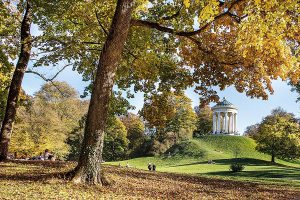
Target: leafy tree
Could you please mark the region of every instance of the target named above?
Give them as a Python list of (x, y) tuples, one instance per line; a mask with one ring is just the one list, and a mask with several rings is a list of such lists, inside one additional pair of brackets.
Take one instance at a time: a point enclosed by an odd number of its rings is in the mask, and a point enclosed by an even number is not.
[(155, 94), (148, 97), (147, 98), (141, 111), (140, 112), (141, 116), (146, 120), (149, 127), (156, 128), (158, 132), (163, 131), (166, 127), (168, 122), (175, 116), (176, 112), (175, 103), (176, 105), (175, 99), (174, 101), (175, 97), (176, 96), (171, 93), (165, 92), (166, 93), (159, 94)]
[(104, 160), (110, 160), (108, 161), (116, 160), (120, 160), (126, 158), (127, 154), (128, 147), (129, 141), (127, 138), (127, 133), (126, 128), (120, 119), (116, 118), (113, 118), (115, 119), (111, 119), (108, 123), (108, 127), (106, 129), (105, 134), (105, 138), (104, 142), (105, 146), (104, 148), (103, 155)]
[(196, 115), (191, 105), (192, 101), (187, 97), (183, 94), (175, 95), (175, 99), (171, 99), (176, 101), (175, 102), (174, 108), (176, 109), (176, 112), (173, 118), (167, 123), (166, 130), (168, 132), (173, 132), (176, 134), (176, 138), (175, 143), (177, 143), (177, 141), (184, 140), (192, 138), (194, 130), (196, 129)]
[(76, 161), (78, 160), (81, 146), (81, 144), (83, 140), (84, 130), (86, 118), (86, 115), (84, 115), (78, 122), (78, 124), (71, 132), (66, 140), (66, 142), (69, 146), (70, 150), (69, 149), (69, 154), (67, 158), (67, 160)]
[[(37, 155), (41, 153), (46, 149), (50, 149), (52, 151), (60, 158), (64, 158), (69, 152), (69, 147), (66, 143), (66, 140), (71, 131), (75, 128), (79, 119), (84, 115), (87, 109), (88, 102), (80, 100), (76, 91), (64, 82), (53, 82), (55, 85), (48, 83), (44, 84), (38, 92), (36, 93), (34, 98), (28, 98), (27, 103), (23, 103), (17, 116), (17, 119), (12, 136), (12, 142), (10, 146), (10, 151), (13, 152), (27, 153), (29, 155)], [(19, 139), (24, 138), (24, 143)]]
[(0, 123), (2, 124), (3, 119), (5, 114), (6, 103), (8, 94), (8, 90), (11, 78), (11, 74), (13, 67), (13, 66), (10, 62), (9, 64), (8, 57), (0, 50)]
[(14, 129), (12, 135), (10, 146), (10, 152), (15, 154), (16, 153), (18, 157), (23, 156), (30, 156), (36, 154), (35, 149), (36, 145), (34, 140), (32, 136), (32, 132), (30, 132), (32, 123), (26, 123), (30, 116), (30, 110), (32, 109), (33, 97), (29, 96), (27, 96), (27, 97), (23, 103), (19, 106), (18, 113), (16, 117), (16, 119)]
[(182, 93), (174, 94), (176, 93), (168, 92), (170, 93), (165, 93), (153, 95), (146, 100), (143, 109), (139, 112), (147, 122), (147, 125), (151, 128), (156, 129), (155, 138), (154, 146), (156, 146), (153, 151), (156, 153), (161, 153), (168, 149), (172, 145), (176, 143), (181, 140), (192, 138), (192, 134), (196, 127), (196, 115), (193, 110), (191, 106), (191, 100)]
[(210, 107), (206, 105), (207, 106), (197, 107), (194, 108), (197, 116), (197, 127), (195, 131), (194, 132), (194, 136), (197, 137), (203, 135), (207, 135), (211, 133), (213, 124), (212, 119), (212, 111)]
[(287, 159), (294, 159), (300, 157), (300, 129), (299, 124), (292, 114), (287, 113), (282, 111), (282, 109), (277, 109), (272, 111), (272, 114), (264, 118), (262, 122), (259, 126), (257, 134), (254, 135), (254, 138), (257, 142), (257, 150), (271, 155), (271, 161), (275, 163), (275, 157)]
[(145, 152), (143, 148), (143, 146), (146, 140), (145, 130), (145, 126), (143, 122), (140, 117), (132, 113), (129, 113), (128, 115), (121, 117), (121, 120), (125, 126), (127, 131), (127, 138), (129, 141), (129, 147), (128, 145), (129, 155), (132, 157), (140, 156), (144, 154)]
[[(136, 91), (143, 91), (147, 93), (156, 93), (160, 91), (169, 91), (174, 88), (179, 91), (195, 84), (197, 89), (204, 105), (209, 101), (219, 99), (213, 86), (218, 86), (221, 90), (233, 84), (239, 92), (245, 91), (248, 96), (267, 98), (267, 91), (274, 92), (270, 80), (280, 78), (284, 79), (291, 78), (295, 83), (299, 77), (299, 63), (298, 54), (290, 50), (297, 47), (299, 37), (298, 14), (300, 9), (297, 1), (285, 1), (281, 0), (261, 1), (226, 0), (221, 2), (216, 0), (193, 1), (185, 0), (182, 7), (182, 1), (167, 2), (163, 0), (154, 1), (136, 0), (73, 1), (39, 1), (39, 6), (43, 7), (37, 15), (39, 25), (49, 40), (45, 42), (42, 48), (55, 51), (43, 58), (39, 64), (57, 62), (63, 59), (70, 61), (75, 61), (74, 67), (84, 74), (87, 79), (93, 80), (93, 87), (81, 154), (78, 165), (72, 174), (74, 182), (101, 184), (100, 165), (105, 127), (108, 115), (109, 102), (113, 85), (117, 84), (120, 89), (127, 89), (133, 86)], [(198, 19), (199, 27), (195, 26), (194, 18)]]
[[(32, 6), (29, 0), (25, 2), (26, 6), (23, 17), (22, 22), (19, 24), (20, 28), (20, 38), (18, 42), (18, 46), (20, 46), (20, 52), (19, 56), (11, 82), (9, 89), (6, 106), (5, 109), (6, 109), (1, 128), (0, 135), (1, 146), (0, 147), (0, 161), (7, 159), (9, 145), (12, 129), (13, 124), (15, 120), (17, 105), (21, 89), (22, 80), (30, 58), (32, 44), (32, 40), (30, 32), (30, 29), (32, 21)], [(6, 4), (1, 1), (1, 8)], [(17, 22), (18, 18), (17, 17), (11, 22)], [(1, 54), (3, 53), (3, 49), (0, 47)], [(1, 16), (0, 20), (3, 20), (3, 16)], [(10, 11), (6, 14), (10, 15)], [(9, 57), (8, 54), (4, 56)]]
[(19, 20), (18, 13), (12, 4), (6, 2), (0, 1), (0, 38), (1, 42), (0, 51), (0, 123), (2, 123), (5, 113), (6, 104), (8, 93), (13, 68), (13, 64), (9, 61), (14, 60), (17, 53), (18, 45), (14, 45), (17, 40), (18, 34), (17, 21)]

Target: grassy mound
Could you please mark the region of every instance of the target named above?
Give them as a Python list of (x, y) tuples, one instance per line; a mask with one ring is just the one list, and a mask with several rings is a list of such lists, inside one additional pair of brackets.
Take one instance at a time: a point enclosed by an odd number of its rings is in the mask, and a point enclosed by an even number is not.
[(256, 162), (259, 160), (267, 162), (270, 159), (268, 155), (257, 152), (255, 148), (257, 144), (251, 138), (239, 136), (234, 136), (219, 135), (215, 136), (205, 136), (198, 138), (182, 142), (173, 146), (166, 152), (164, 156), (176, 158), (187, 159), (196, 158), (200, 161), (215, 160), (223, 159), (240, 158), (245, 161), (247, 158), (251, 161)]
[(206, 157), (207, 153), (206, 149), (197, 141), (195, 140), (192, 140), (188, 141), (184, 141), (178, 144), (173, 145), (170, 149), (169, 148), (165, 154), (166, 156), (170, 156), (187, 157), (192, 157), (201, 159)]
[(238, 151), (244, 155), (249, 155), (250, 152), (251, 156), (253, 153), (256, 154), (255, 145), (256, 147), (255, 141), (250, 138), (242, 136), (232, 136), (220, 135), (216, 135), (214, 136), (204, 136), (198, 139), (198, 140), (202, 141), (208, 145), (213, 149), (218, 151), (222, 151), (230, 153), (237, 151)]
[(222, 135), (218, 135), (214, 136), (204, 136), (198, 139), (193, 139), (205, 146), (207, 150), (211, 152), (211, 156), (215, 159), (227, 157), (225, 158), (233, 158), (237, 157), (244, 158), (250, 158), (255, 159), (268, 160), (269, 156), (258, 152), (255, 150), (256, 144), (254, 140), (250, 138), (242, 136), (231, 136)]

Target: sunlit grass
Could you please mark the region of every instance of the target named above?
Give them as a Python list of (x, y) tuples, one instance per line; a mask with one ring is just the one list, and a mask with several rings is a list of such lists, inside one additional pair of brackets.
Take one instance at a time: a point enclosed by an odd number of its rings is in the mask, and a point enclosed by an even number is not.
[[(249, 138), (237, 136), (206, 136), (202, 138), (191, 140), (192, 146), (195, 152), (205, 152), (201, 157), (183, 155), (184, 153), (174, 154), (170, 156), (166, 155), (154, 157), (143, 157), (117, 162), (110, 162), (109, 164), (126, 166), (128, 164), (132, 167), (147, 170), (147, 163), (155, 163), (157, 167), (156, 170), (163, 172), (185, 173), (204, 176), (238, 180), (244, 181), (261, 182), (271, 184), (280, 184), (300, 187), (300, 165), (299, 161), (290, 162), (278, 159), (277, 160), (277, 164), (270, 163), (270, 156), (256, 151), (255, 148), (255, 142)], [(229, 171), (229, 165), (235, 162), (239, 162), (245, 165), (245, 170), (238, 173), (233, 173)], [(216, 164), (208, 164), (208, 160), (213, 160)], [(186, 151), (192, 151), (189, 146)]]

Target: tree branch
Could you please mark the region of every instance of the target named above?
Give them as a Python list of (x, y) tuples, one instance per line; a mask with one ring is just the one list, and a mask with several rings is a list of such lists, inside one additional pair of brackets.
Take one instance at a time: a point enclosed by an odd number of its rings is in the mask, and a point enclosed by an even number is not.
[(39, 73), (39, 72), (28, 69), (28, 70), (24, 72), (26, 73), (31, 73), (36, 75), (43, 79), (45, 82), (49, 82), (60, 92), (62, 96), (64, 96), (63, 92), (60, 89), (54, 82), (54, 79), (64, 70), (69, 66), (71, 66), (73, 63), (69, 64), (68, 64), (63, 67), (51, 78), (47, 78), (42, 74)]
[(32, 70), (28, 69), (25, 73), (31, 73), (37, 75), (43, 79), (43, 80), (47, 82), (52, 81), (64, 70), (69, 66), (73, 65), (73, 63), (69, 63), (71, 64), (68, 64), (63, 67), (51, 78), (46, 78), (44, 75)]
[(102, 24), (98, 15), (97, 11), (95, 9), (95, 14), (99, 25), (106, 35), (108, 35), (108, 31), (106, 30)]
[[(205, 25), (201, 27), (197, 30), (188, 32), (186, 31), (176, 31), (172, 28), (167, 27), (163, 26), (156, 22), (154, 22), (143, 20), (132, 19), (131, 21), (131, 25), (134, 26), (142, 26), (155, 29), (160, 31), (168, 33), (179, 36), (184, 36), (186, 37), (196, 35), (200, 33), (204, 30), (214, 22), (219, 19), (225, 16), (229, 16), (233, 18), (236, 22), (240, 23), (241, 19), (242, 18), (230, 12), (233, 7), (238, 3), (242, 1), (243, 0), (236, 0), (229, 6), (228, 10), (214, 17), (214, 19), (210, 22), (206, 23)], [(244, 15), (243, 19), (245, 17)]]
[(102, 43), (90, 41), (83, 41), (82, 44), (91, 44), (100, 45)]

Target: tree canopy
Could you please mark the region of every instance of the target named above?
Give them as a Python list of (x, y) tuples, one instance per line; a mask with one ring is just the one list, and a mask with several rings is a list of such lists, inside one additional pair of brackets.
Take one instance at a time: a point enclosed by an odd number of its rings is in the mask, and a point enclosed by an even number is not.
[(128, 149), (129, 151), (128, 153), (130, 157), (134, 157), (142, 155), (145, 151), (145, 149), (142, 149), (145, 141), (146, 139), (145, 131), (145, 127), (144, 123), (140, 117), (132, 113), (128, 113), (127, 115), (123, 116), (121, 116), (121, 120), (125, 127), (126, 127), (127, 133), (127, 138), (129, 141)]
[[(181, 89), (195, 84), (204, 104), (212, 100), (218, 100), (217, 94), (212, 86), (217, 86), (223, 89), (233, 84), (239, 92), (245, 91), (248, 96), (267, 98), (268, 94), (266, 89), (273, 94), (271, 80), (279, 78), (285, 79), (289, 78), (296, 82), (299, 75), (299, 26), (298, 22), (299, 4), (295, 1), (274, 0), (270, 1), (259, 0), (255, 1), (244, 0), (208, 1), (183, 1), (144, 1), (135, 2), (131, 27), (123, 56), (116, 73), (116, 83), (120, 89), (128, 89), (134, 84), (134, 91), (153, 92), (174, 89)], [(37, 22), (44, 33), (45, 39), (39, 47), (43, 51), (48, 51), (36, 65), (41, 65), (58, 62), (65, 59), (73, 63), (73, 67), (83, 74), (86, 80), (93, 80), (98, 60), (99, 54), (106, 38), (116, 1), (108, 0), (101, 2), (91, 0), (83, 2), (79, 1), (63, 1), (39, 2), (38, 6), (43, 8), (38, 13)], [(63, 31), (68, 29), (68, 35)]]
[(146, 100), (144, 105), (140, 113), (142, 117), (146, 120), (148, 127), (156, 129), (158, 135), (163, 134), (167, 132), (172, 132), (177, 135), (178, 139), (182, 139), (191, 138), (193, 132), (196, 127), (196, 115), (191, 106), (191, 100), (182, 93), (177, 94), (172, 92), (168, 93), (165, 93), (153, 95)]
[(66, 140), (73, 129), (76, 127), (79, 120), (87, 111), (88, 102), (80, 100), (77, 93), (74, 89), (64, 82), (58, 82), (54, 82), (56, 87), (49, 83), (44, 84), (39, 91), (35, 93), (34, 97), (28, 96), (20, 106), (12, 136), (10, 148), (10, 152), (16, 152), (24, 156), (36, 156), (48, 149), (54, 153), (58, 158), (63, 159), (69, 154), (69, 147), (66, 143)]
[(0, 122), (2, 123), (3, 118), (5, 113), (6, 103), (9, 88), (10, 84), (13, 67), (13, 63), (12, 62), (16, 57), (19, 46), (15, 44), (18, 40), (19, 32), (19, 28), (18, 26), (19, 22), (20, 12), (12, 5), (5, 1), (1, 1), (0, 4)]
[(212, 117), (213, 119), (212, 115), (213, 113), (211, 109), (208, 105), (200, 107), (198, 106), (194, 108), (194, 109), (196, 113), (197, 117), (197, 122), (196, 127), (197, 127), (195, 131), (194, 132), (194, 136), (197, 137), (203, 135), (207, 135), (211, 133), (213, 124)]
[(171, 146), (176, 143), (180, 141), (189, 139), (193, 137), (193, 132), (196, 128), (196, 124), (197, 120), (196, 115), (191, 105), (191, 100), (185, 96), (183, 92), (176, 93), (172, 92), (159, 94), (151, 95), (145, 102), (140, 114), (145, 121), (147, 128), (153, 129), (152, 148), (153, 154), (163, 153)]

